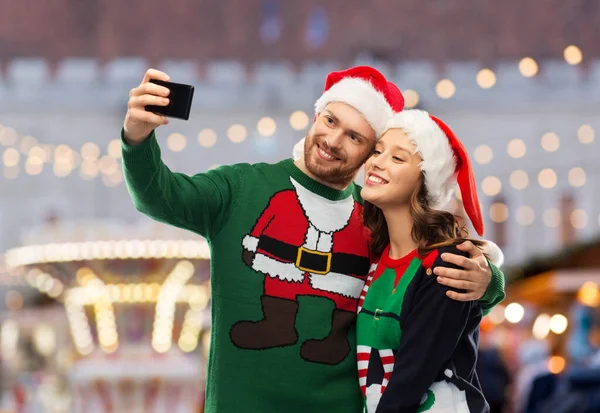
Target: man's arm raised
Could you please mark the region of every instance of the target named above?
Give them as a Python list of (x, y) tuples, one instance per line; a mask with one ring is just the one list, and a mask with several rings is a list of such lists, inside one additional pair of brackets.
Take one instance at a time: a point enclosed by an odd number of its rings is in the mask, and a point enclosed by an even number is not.
[(150, 79), (169, 80), (169, 75), (150, 68), (137, 88), (131, 89), (127, 113), (121, 135), (123, 171), (130, 195), (137, 210), (158, 221), (187, 229), (209, 238), (217, 232), (226, 222), (239, 194), (243, 175), (236, 166), (225, 167), (192, 176), (173, 172), (161, 161), (161, 152), (155, 134), (155, 128), (168, 123), (168, 118), (144, 110), (145, 105), (155, 105), (164, 106), (168, 104), (168, 89), (150, 82)]

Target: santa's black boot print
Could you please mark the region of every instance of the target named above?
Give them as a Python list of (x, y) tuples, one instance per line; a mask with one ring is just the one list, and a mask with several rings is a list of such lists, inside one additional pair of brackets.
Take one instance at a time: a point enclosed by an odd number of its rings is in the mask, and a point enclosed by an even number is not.
[(298, 341), (298, 334), (295, 328), (296, 317), (298, 310), (298, 303), (295, 301), (264, 295), (261, 298), (264, 318), (259, 321), (240, 321), (233, 326), (230, 332), (230, 337), (234, 345), (240, 348), (247, 349), (267, 349), (277, 347), (282, 347), (292, 345)]
[(356, 314), (352, 312), (335, 309), (333, 313), (332, 326), (331, 332), (328, 337), (321, 339), (314, 339), (304, 342), (301, 348), (301, 355), (305, 360), (320, 363), (334, 365), (343, 361), (349, 354), (351, 349), (347, 338), (349, 330), (356, 320)]

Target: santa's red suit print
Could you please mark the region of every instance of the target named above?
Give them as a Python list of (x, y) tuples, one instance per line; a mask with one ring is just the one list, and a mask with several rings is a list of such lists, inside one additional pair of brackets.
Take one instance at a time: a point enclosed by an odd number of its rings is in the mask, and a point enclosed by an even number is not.
[(344, 199), (333, 201), (311, 192), (290, 177), (294, 189), (286, 190), (277, 193), (272, 197), (251, 231), (243, 240), (243, 258), (246, 264), (265, 275), (262, 300), (263, 320), (241, 321), (232, 326), (230, 336), (235, 346), (245, 349), (265, 349), (295, 345), (299, 339), (295, 326), (299, 305), (296, 297), (304, 295), (316, 296), (331, 300), (335, 303), (329, 335), (323, 339), (310, 339), (302, 343), (300, 354), (307, 361), (335, 365), (344, 360), (350, 352), (350, 346), (347, 339), (348, 331), (355, 321), (357, 304), (369, 269), (369, 248), (366, 230), (362, 224), (362, 206), (350, 195)]

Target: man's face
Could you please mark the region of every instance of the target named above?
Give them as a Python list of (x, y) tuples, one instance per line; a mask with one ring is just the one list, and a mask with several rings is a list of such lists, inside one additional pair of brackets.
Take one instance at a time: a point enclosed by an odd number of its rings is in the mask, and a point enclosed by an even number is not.
[(308, 171), (320, 180), (326, 183), (338, 185), (351, 183), (359, 169), (370, 155), (375, 145), (375, 132), (361, 113), (352, 107), (343, 103), (335, 102), (329, 104), (317, 118), (307, 135), (304, 151), (305, 164)]

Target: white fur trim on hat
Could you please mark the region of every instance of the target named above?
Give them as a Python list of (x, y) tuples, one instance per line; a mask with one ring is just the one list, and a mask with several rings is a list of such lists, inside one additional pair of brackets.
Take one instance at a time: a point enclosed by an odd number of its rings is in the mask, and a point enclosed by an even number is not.
[(299, 142), (294, 145), (293, 150), (293, 160), (297, 160), (304, 156), (305, 137), (299, 141)]
[(449, 202), (456, 184), (456, 178), (455, 174), (456, 164), (455, 157), (447, 136), (431, 118), (427, 112), (420, 110), (407, 110), (395, 114), (389, 122), (386, 129), (398, 128), (404, 130), (410, 140), (416, 144), (418, 152), (423, 160), (420, 165), (425, 177), (425, 183), (433, 208), (442, 208)]
[(376, 133), (376, 138), (379, 139), (385, 130), (389, 118), (393, 115), (393, 111), (386, 99), (383, 93), (379, 92), (369, 81), (358, 78), (351, 77), (347, 77), (333, 85), (315, 102), (315, 111), (317, 114), (322, 112), (329, 103), (335, 102), (339, 102), (347, 104), (353, 107), (362, 114)]

